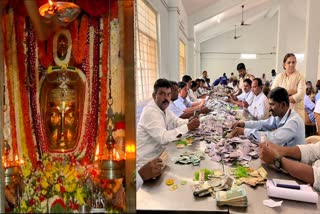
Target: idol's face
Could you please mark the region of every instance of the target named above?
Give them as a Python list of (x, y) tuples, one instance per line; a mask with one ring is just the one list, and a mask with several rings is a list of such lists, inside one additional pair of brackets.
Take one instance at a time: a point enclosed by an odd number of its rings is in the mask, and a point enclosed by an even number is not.
[(57, 51), (58, 57), (63, 60), (66, 56), (68, 48), (68, 41), (67, 37), (63, 34), (61, 34), (58, 38)]
[(53, 102), (49, 102), (49, 107), (46, 114), (46, 118), (47, 134), (52, 145), (56, 148), (67, 148), (71, 145), (74, 144), (75, 138), (77, 134), (77, 125), (78, 117), (76, 113), (75, 107), (75, 103), (71, 101), (55, 101)]

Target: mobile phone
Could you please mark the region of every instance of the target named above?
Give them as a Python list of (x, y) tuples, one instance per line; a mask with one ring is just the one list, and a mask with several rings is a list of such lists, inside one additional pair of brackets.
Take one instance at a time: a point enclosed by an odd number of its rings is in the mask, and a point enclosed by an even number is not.
[(275, 186), (284, 188), (297, 189), (299, 190), (300, 188), (300, 186), (296, 181), (292, 180), (276, 179), (272, 179), (273, 182)]

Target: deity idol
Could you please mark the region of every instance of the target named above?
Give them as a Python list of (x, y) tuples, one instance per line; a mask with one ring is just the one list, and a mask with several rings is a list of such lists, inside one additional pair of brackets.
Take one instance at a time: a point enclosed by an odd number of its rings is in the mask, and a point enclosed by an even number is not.
[(84, 91), (85, 87), (85, 83), (79, 74), (80, 70), (73, 71), (67, 68), (60, 69), (57, 69), (48, 73), (42, 78), (41, 85), (40, 95), (39, 99), (41, 116), (45, 138), (50, 152), (65, 152), (74, 150), (77, 147), (81, 131), (85, 99), (85, 95)]

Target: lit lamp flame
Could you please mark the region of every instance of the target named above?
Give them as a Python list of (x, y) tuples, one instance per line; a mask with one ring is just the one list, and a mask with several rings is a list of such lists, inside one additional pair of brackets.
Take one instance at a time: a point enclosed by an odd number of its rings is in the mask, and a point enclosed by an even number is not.
[(113, 148), (113, 160), (119, 161), (120, 160), (121, 160), (120, 156), (118, 150), (117, 152), (115, 148)]
[(130, 145), (126, 145), (126, 153), (135, 153), (136, 149), (134, 144), (128, 144)]
[(19, 158), (17, 154), (16, 153), (14, 161), (14, 165), (19, 165)]
[(48, 2), (50, 6), (49, 7), (49, 11), (51, 9), (52, 11), (53, 7), (53, 2), (50, 0), (48, 0)]
[(20, 161), (20, 165), (24, 166), (22, 165), (24, 165), (24, 160), (22, 158)]

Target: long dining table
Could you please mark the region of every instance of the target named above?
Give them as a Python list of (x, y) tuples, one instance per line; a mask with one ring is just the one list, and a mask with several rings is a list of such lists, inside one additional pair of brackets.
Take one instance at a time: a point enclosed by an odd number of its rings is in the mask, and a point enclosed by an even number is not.
[[(192, 188), (194, 172), (203, 168), (212, 169), (219, 169), (223, 171), (225, 175), (229, 175), (230, 171), (230, 166), (223, 163), (223, 161), (218, 162), (212, 161), (206, 154), (204, 160), (201, 160), (200, 165), (194, 166), (191, 164), (177, 164), (170, 160), (173, 157), (178, 156), (184, 152), (204, 151), (208, 143), (202, 140), (194, 143), (182, 149), (178, 149), (175, 142), (169, 143), (165, 151), (169, 154), (169, 159), (165, 168), (161, 176), (155, 179), (146, 182), (137, 190), (136, 197), (136, 208), (138, 213), (146, 213), (151, 211), (156, 213), (160, 212), (171, 213), (208, 212), (213, 213), (266, 213), (270, 214), (277, 213), (320, 213), (320, 202), (316, 204), (276, 198), (271, 198), (277, 201), (283, 200), (281, 207), (271, 208), (263, 204), (263, 200), (271, 199), (267, 194), (266, 185), (259, 185), (255, 187), (251, 187), (246, 184), (239, 185), (246, 190), (248, 201), (248, 207), (217, 206), (215, 198), (210, 196), (206, 197), (194, 197)], [(267, 179), (275, 179), (273, 178), (295, 180), (302, 185), (302, 182), (295, 179), (286, 173), (277, 171), (274, 167), (262, 163), (260, 159), (254, 159), (249, 162), (249, 166), (255, 170), (262, 166), (268, 172)], [(166, 179), (174, 179), (177, 188), (174, 190), (166, 184)], [(187, 183), (183, 186), (182, 182)]]
[[(205, 211), (213, 211), (219, 213), (266, 213), (270, 214), (277, 213), (320, 213), (319, 203), (315, 204), (282, 199), (271, 198), (276, 201), (283, 200), (282, 207), (270, 208), (264, 205), (263, 204), (263, 200), (269, 199), (265, 186), (259, 186), (252, 188), (245, 184), (240, 185), (246, 189), (248, 200), (248, 207), (244, 208), (227, 206), (217, 206), (214, 198), (210, 196), (200, 198), (193, 196), (192, 188), (194, 172), (202, 168), (216, 169), (220, 169), (226, 174), (230, 173), (229, 166), (213, 161), (207, 157), (203, 160), (202, 160), (199, 166), (195, 166), (188, 164), (182, 165), (173, 163), (172, 161), (168, 161), (167, 165), (162, 175), (158, 178), (144, 183), (141, 188), (137, 191), (136, 198), (136, 208), (138, 212), (155, 210), (167, 212), (172, 211), (184, 213), (192, 211), (196, 212)], [(249, 162), (249, 166), (257, 170), (260, 166), (264, 167), (268, 174), (268, 179), (276, 178), (283, 179), (294, 179), (286, 173), (276, 171), (274, 168), (261, 163), (260, 159), (257, 159)], [(200, 149), (204, 149), (206, 142), (203, 141), (194, 143), (194, 144), (183, 149), (177, 149), (175, 143), (168, 144), (167, 151), (171, 156), (176, 156), (186, 151), (194, 151)], [(173, 178), (178, 186), (176, 190), (172, 191), (170, 186), (167, 186), (165, 181), (170, 178)], [(181, 185), (181, 181), (187, 181), (187, 185)]]

